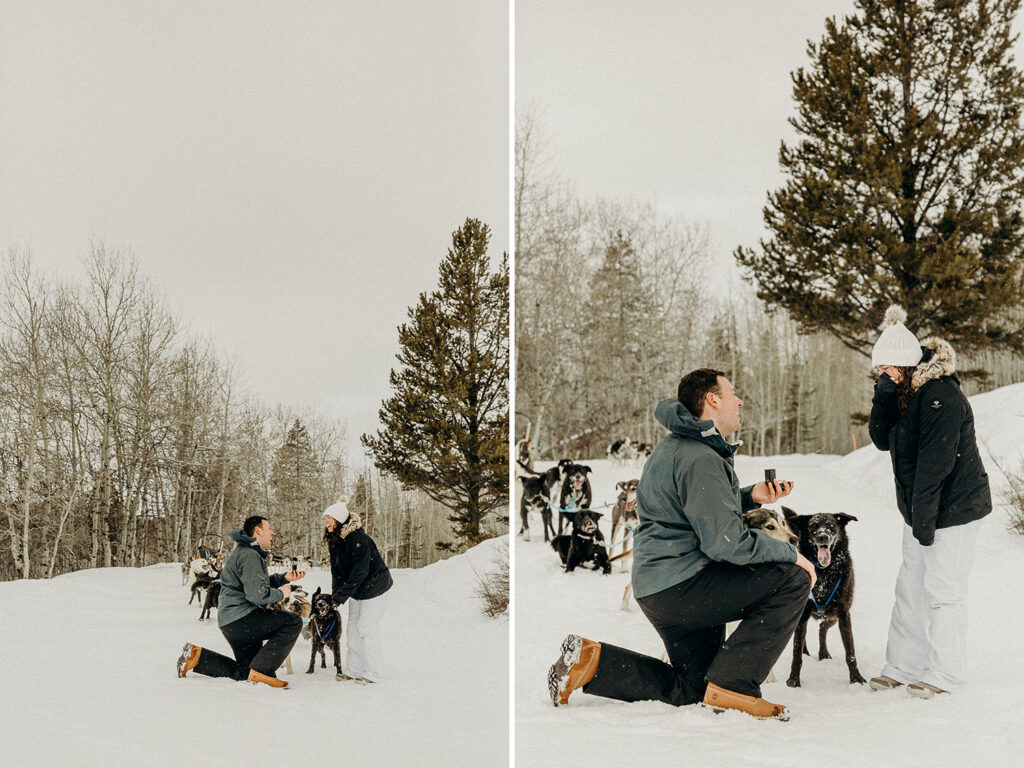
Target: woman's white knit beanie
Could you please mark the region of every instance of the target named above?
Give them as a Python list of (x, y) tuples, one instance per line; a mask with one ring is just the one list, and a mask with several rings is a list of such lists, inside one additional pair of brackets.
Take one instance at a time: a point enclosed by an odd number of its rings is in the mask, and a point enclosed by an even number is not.
[(894, 303), (886, 311), (882, 327), (883, 331), (873, 347), (872, 356), (872, 366), (887, 365), (905, 367), (914, 367), (921, 361), (922, 353), (920, 342), (912, 332), (908, 330), (904, 324), (907, 318), (907, 312), (900, 306)]
[(347, 497), (342, 496), (338, 501), (325, 509), (323, 513), (323, 518), (330, 516), (340, 524), (344, 524), (349, 519), (349, 511), (347, 507)]

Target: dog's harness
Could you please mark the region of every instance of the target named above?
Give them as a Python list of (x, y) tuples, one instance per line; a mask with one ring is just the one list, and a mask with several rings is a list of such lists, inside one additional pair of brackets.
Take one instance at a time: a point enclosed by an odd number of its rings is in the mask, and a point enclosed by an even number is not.
[(609, 549), (613, 549), (613, 548), (622, 544), (629, 540), (630, 536), (634, 533), (636, 526), (626, 526), (626, 533), (624, 537), (620, 540), (613, 543), (609, 545)]
[(840, 576), (828, 599), (823, 606), (819, 606), (815, 598), (812, 590), (810, 598), (815, 607), (815, 612), (818, 618), (822, 618), (824, 610), (828, 607), (837, 591), (842, 581), (842, 576)]
[[(565, 513), (573, 513), (583, 511), (582, 509), (575, 506), (572, 506), (563, 508), (558, 506), (553, 502), (549, 502), (550, 508), (554, 511)], [(588, 510), (597, 510), (607, 508), (613, 505), (606, 503), (597, 507), (593, 506), (586, 508)]]
[(327, 637), (329, 637), (335, 626), (336, 621), (335, 619), (325, 633), (320, 633), (320, 627), (318, 622), (314, 622), (314, 624), (316, 631), (321, 643), (324, 643)]

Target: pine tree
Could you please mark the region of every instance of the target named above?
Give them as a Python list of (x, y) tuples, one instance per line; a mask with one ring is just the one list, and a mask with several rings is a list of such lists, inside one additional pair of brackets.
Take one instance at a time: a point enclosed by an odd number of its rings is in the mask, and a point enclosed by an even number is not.
[(491, 273), (487, 251), (490, 229), (478, 220), (469, 219), (452, 235), (452, 245), (440, 268), (439, 290), (421, 294), (417, 305), (409, 309), (409, 321), (398, 328), (401, 350), (396, 357), (402, 366), (391, 371), (390, 382), (396, 393), (383, 403), (379, 415), (382, 427), (375, 435), (362, 435), (363, 445), (373, 454), (376, 466), (383, 472), (392, 473), (407, 486), (417, 488), (452, 511), (449, 518), (461, 543), (474, 544), (483, 538), (479, 523), (485, 514), (508, 503), (509, 392), (508, 387), (509, 272), (507, 255), (503, 257), (498, 270)]
[(789, 179), (784, 187), (769, 195), (764, 217), (771, 236), (758, 251), (741, 247), (734, 253), (764, 301), (786, 308), (804, 331), (826, 329), (850, 347), (868, 353), (887, 305), (895, 300), (907, 307), (911, 326), (921, 338), (934, 333), (964, 347), (1024, 349), (1024, 333), (1012, 309), (1020, 304), (1024, 237), (1024, 134), (1021, 123), (1024, 81), (1011, 56), (1016, 37), (1010, 29), (1021, 0), (965, 1), (857, 0), (858, 12), (841, 23), (829, 18), (823, 40), (807, 47), (812, 65), (793, 74), (797, 115), (790, 120), (800, 139), (780, 147), (780, 164)]
[(623, 436), (622, 430), (636, 420), (650, 404), (640, 399), (643, 392), (638, 384), (647, 372), (650, 340), (644, 336), (654, 307), (643, 287), (640, 259), (629, 238), (620, 231), (612, 235), (604, 251), (603, 261), (592, 282), (585, 323), (584, 370), (588, 417), (593, 425), (605, 431), (603, 442)]
[(362, 526), (370, 536), (374, 535), (374, 529), (376, 508), (373, 495), (372, 480), (369, 469), (365, 469), (356, 479), (353, 495), (350, 505), (358, 514), (362, 521)]
[(284, 442), (277, 451), (271, 470), (271, 486), (275, 492), (274, 527), (277, 533), (275, 544), (276, 551), (288, 555), (297, 554), (307, 532), (314, 524), (318, 525), (317, 514), (320, 510), (320, 471), (314, 457), (308, 430), (297, 418), (289, 429)]

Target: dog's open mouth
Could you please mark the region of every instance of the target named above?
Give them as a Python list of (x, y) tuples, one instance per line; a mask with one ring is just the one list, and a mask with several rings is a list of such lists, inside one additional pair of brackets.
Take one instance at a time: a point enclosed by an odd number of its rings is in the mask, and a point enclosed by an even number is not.
[(596, 528), (596, 524), (591, 520), (587, 520), (583, 525), (583, 531), (588, 534), (593, 532)]
[(821, 568), (828, 567), (831, 561), (831, 549), (827, 546), (817, 546), (817, 561)]
[(635, 498), (631, 501), (627, 501), (625, 506), (626, 512), (632, 512), (636, 505), (636, 500)]

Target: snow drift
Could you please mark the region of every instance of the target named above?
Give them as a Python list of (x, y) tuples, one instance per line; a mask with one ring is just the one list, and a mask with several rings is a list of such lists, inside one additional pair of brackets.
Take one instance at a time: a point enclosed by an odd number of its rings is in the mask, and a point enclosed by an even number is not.
[[(1017, 649), (1024, 640), (1024, 603), (1019, 588), (1024, 561), (1024, 538), (1008, 532), (1003, 496), (1007, 482), (992, 457), (1008, 469), (1019, 470), (1024, 452), (1024, 383), (971, 397), (982, 454), (992, 483), (995, 511), (985, 519), (970, 584), (969, 685), (962, 693), (929, 701), (909, 698), (905, 691), (877, 692), (849, 683), (837, 627), (830, 630), (832, 660), (817, 661), (817, 624), (808, 625), (809, 658), (805, 658), (800, 689), (786, 687), (792, 649), (787, 649), (773, 668), (779, 682), (763, 686), (764, 697), (789, 705), (793, 718), (787, 723), (757, 721), (735, 712), (716, 715), (698, 705), (678, 708), (655, 702), (623, 703), (575, 692), (567, 707), (552, 708), (544, 678), (564, 635), (572, 632), (660, 657), (661, 641), (634, 602), (629, 613), (618, 609), (629, 577), (615, 562), (611, 576), (585, 570), (562, 574), (556, 554), (542, 540), (539, 516), (531, 522), (531, 543), (515, 539), (516, 764), (535, 768), (564, 765), (586, 753), (606, 765), (685, 766), (779, 766), (784, 765), (873, 766), (1006, 764), (1024, 751), (1019, 702), (1024, 686), (1024, 668)], [(795, 481), (794, 491), (784, 502), (799, 512), (847, 512), (860, 518), (848, 526), (857, 587), (852, 609), (853, 632), (860, 669), (866, 678), (880, 673), (899, 559), (902, 519), (897, 511), (889, 455), (870, 446), (842, 457), (817, 455), (746, 457), (741, 449), (735, 465), (742, 485), (759, 481), (765, 468), (776, 467), (779, 477)], [(615, 501), (615, 482), (640, 476), (640, 465), (601, 460), (590, 461), (595, 507)], [(610, 507), (600, 526), (610, 541)]]
[[(508, 763), (508, 621), (484, 618), (475, 594), (476, 574), (491, 569), (500, 540), (490, 540), (463, 554), (418, 570), (396, 570), (383, 625), (389, 679), (371, 687), (335, 681), (330, 651), (326, 668), (306, 676), (310, 643), (301, 637), (292, 652), (294, 675), (281, 674), (292, 686), (285, 691), (222, 679), (176, 676), (175, 663), (185, 640), (231, 654), (214, 621), (199, 623), (199, 605), (190, 606), (178, 564), (80, 571), (52, 579), (0, 583), (0, 658), (4, 659), (3, 716), (0, 720), (0, 764), (7, 766), (148, 766), (215, 765), (482, 766)], [(330, 571), (315, 569), (300, 582), (310, 592), (330, 586)]]

